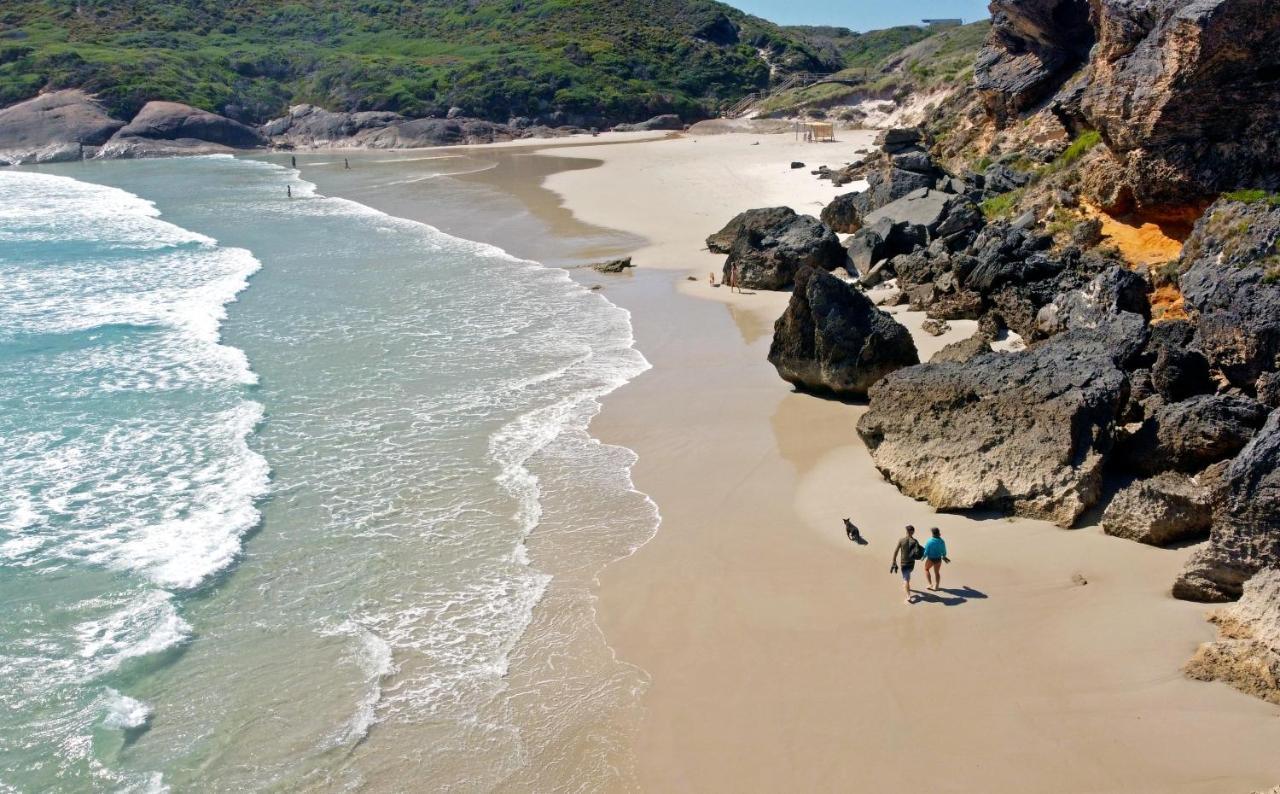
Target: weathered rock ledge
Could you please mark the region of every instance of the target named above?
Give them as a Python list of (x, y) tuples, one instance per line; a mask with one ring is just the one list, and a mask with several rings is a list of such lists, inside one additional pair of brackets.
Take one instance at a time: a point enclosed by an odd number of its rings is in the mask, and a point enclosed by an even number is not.
[(1202, 645), (1184, 669), (1188, 676), (1205, 681), (1223, 681), (1246, 693), (1280, 705), (1280, 570), (1272, 569), (1255, 574), (1245, 585), (1240, 601), (1216, 611), (1210, 618), (1219, 628), (1219, 639)]
[(1047, 520), (1067, 528), (1098, 499), (1106, 453), (1110, 450), (1117, 416), (1128, 395), (1128, 380), (1114, 361), (1106, 338), (1078, 330), (1063, 334), (1022, 353), (984, 353), (964, 363), (926, 364), (892, 372), (869, 391), (869, 409), (857, 425), (878, 469), (905, 494), (926, 501), (939, 510), (994, 509)]

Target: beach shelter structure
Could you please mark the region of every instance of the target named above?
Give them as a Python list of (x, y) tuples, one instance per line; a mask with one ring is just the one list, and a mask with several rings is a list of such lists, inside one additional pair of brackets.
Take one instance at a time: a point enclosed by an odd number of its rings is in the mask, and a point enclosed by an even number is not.
[(797, 131), (803, 130), (806, 134), (806, 139), (812, 141), (827, 142), (835, 140), (834, 129), (834, 123), (830, 122), (813, 121), (804, 122), (798, 127)]

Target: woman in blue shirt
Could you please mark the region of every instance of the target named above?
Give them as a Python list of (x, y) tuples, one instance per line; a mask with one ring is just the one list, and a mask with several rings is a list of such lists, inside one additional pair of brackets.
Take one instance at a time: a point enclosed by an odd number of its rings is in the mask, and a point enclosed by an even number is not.
[(947, 556), (947, 549), (945, 541), (941, 537), (939, 528), (933, 527), (931, 531), (931, 536), (926, 542), (924, 546), (926, 576), (930, 590), (940, 590), (941, 572), (942, 562), (951, 562)]

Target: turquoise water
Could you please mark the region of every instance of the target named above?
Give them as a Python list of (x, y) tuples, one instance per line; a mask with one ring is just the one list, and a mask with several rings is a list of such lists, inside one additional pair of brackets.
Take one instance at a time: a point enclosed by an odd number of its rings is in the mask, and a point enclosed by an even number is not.
[(600, 567), (649, 537), (656, 520), (655, 508), (629, 484), (630, 451), (596, 443), (585, 431), (601, 397), (648, 367), (633, 347), (628, 314), (550, 268), (343, 200), (319, 196), (295, 171), (262, 162), (210, 157), (0, 172), (0, 661), (0, 790), (461, 789), (629, 785), (624, 735), (645, 677), (614, 659), (594, 628), (590, 583)]

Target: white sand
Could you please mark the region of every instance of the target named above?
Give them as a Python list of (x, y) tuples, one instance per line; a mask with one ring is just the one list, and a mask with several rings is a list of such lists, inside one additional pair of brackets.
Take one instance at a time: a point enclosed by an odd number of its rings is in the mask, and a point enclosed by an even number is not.
[[(599, 622), (620, 657), (649, 671), (645, 719), (635, 739), (641, 782), (649, 791), (1248, 792), (1280, 782), (1280, 710), (1222, 685), (1188, 681), (1179, 671), (1198, 643), (1213, 637), (1202, 606), (1172, 600), (1168, 589), (1187, 552), (1157, 549), (1106, 537), (1095, 528), (1065, 531), (1040, 522), (939, 515), (882, 481), (853, 429), (863, 409), (791, 393), (765, 360), (772, 320), (786, 303), (786, 294), (730, 295), (705, 283), (723, 259), (701, 251), (703, 239), (739, 210), (782, 203), (813, 214), (838, 191), (808, 173), (821, 162), (837, 165), (870, 137), (846, 133), (841, 144), (797, 144), (788, 136), (722, 135), (576, 149), (557, 147), (554, 154), (602, 159), (600, 168), (554, 174), (546, 183), (586, 222), (636, 232), (653, 242), (634, 254), (639, 273), (607, 282), (606, 295), (632, 311), (640, 348), (656, 367), (609, 398), (594, 432), (638, 451), (636, 486), (656, 499), (664, 520), (655, 540), (604, 572)], [(900, 581), (887, 571), (893, 544), (907, 523), (942, 526), (955, 562), (944, 570), (944, 592), (912, 607), (903, 603)], [(916, 335), (924, 356), (973, 329), (956, 322), (944, 338)], [(871, 542), (858, 547), (845, 539), (840, 519), (848, 515)], [(810, 167), (791, 171), (792, 158)]]

